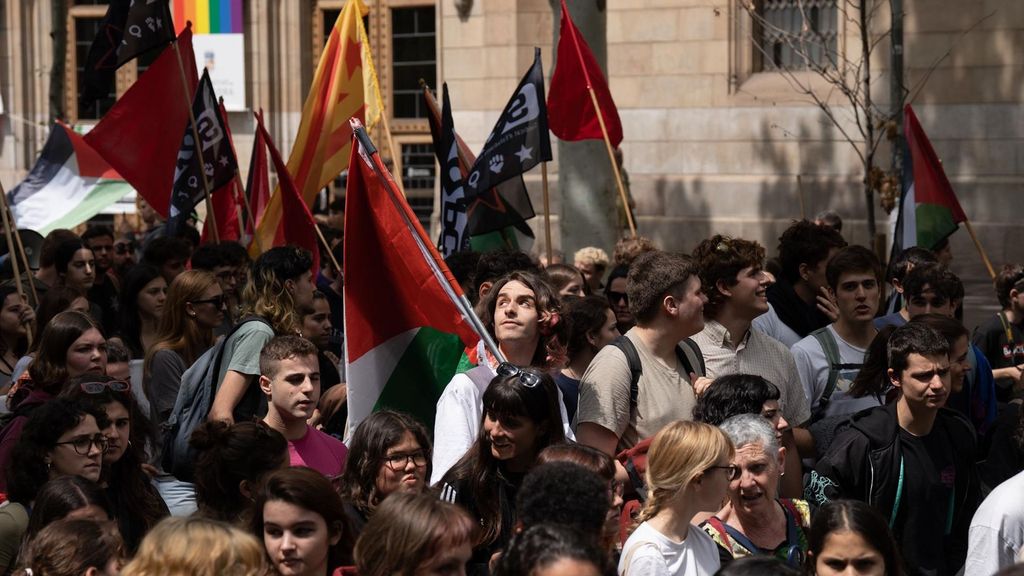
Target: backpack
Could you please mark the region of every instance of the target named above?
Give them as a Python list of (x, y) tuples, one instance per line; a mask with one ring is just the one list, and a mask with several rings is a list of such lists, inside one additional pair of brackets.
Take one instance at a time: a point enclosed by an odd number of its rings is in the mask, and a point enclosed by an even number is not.
[(270, 325), (265, 319), (257, 316), (251, 316), (242, 319), (228, 334), (200, 356), (183, 374), (174, 407), (162, 427), (162, 458), (161, 463), (164, 471), (183, 481), (189, 482), (193, 479), (195, 452), (189, 445), (189, 440), (194, 430), (207, 420), (219, 383), (217, 379), (223, 359), (225, 343), (245, 324), (251, 321), (258, 321)]
[[(626, 470), (630, 480), (620, 518), (620, 539), (624, 543), (632, 528), (635, 516), (646, 499), (647, 494), (644, 476), (646, 469), (647, 453), (653, 438), (646, 438), (632, 447), (621, 452), (616, 457)], [(642, 373), (642, 364), (636, 347), (624, 334), (611, 343), (625, 354), (631, 375), (630, 392), (630, 414), (637, 409), (639, 390), (638, 382)], [(677, 357), (687, 374), (694, 373), (701, 377), (707, 372), (702, 353), (698, 345), (691, 339), (687, 338), (675, 348)], [(694, 369), (695, 363), (698, 369)]]
[(818, 402), (818, 407), (812, 411), (811, 420), (812, 424), (824, 418), (831, 396), (834, 392), (841, 371), (848, 369), (859, 369), (863, 367), (863, 363), (842, 363), (837, 342), (827, 326), (816, 330), (809, 334), (817, 340), (823, 351), (829, 366), (828, 377), (825, 388)]

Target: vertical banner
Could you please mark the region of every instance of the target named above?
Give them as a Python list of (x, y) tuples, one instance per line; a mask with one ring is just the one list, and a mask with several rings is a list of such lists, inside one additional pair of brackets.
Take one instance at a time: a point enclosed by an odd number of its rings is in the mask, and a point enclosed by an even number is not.
[(219, 96), (223, 98), (225, 107), (229, 111), (242, 111), (246, 109), (243, 0), (173, 0), (173, 15), (176, 28), (181, 30), (187, 21), (193, 21), (193, 45), (198, 70), (207, 69), (214, 89)]

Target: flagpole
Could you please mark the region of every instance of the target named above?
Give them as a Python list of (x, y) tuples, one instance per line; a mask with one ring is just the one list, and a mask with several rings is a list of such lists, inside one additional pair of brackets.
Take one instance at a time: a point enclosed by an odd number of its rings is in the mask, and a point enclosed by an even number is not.
[[(383, 181), (385, 189), (400, 212), (407, 227), (411, 230), (417, 245), (426, 257), (429, 265), (437, 278), (444, 283), (444, 287), (455, 296), (455, 301), (462, 314), (470, 323), (474, 331), (480, 336), (489, 352), (493, 355), (498, 362), (505, 362), (506, 358), (475, 312), (464, 293), (455, 289), (456, 284), (453, 278), (443, 273), (438, 262), (439, 257), (430, 240), (424, 237), (422, 228), (412, 221), (415, 217), (405, 200), (397, 197), (388, 182), (394, 183), (393, 179), (385, 178), (382, 174), (377, 174)], [(353, 133), (363, 147), (367, 155), (373, 155), (377, 151), (358, 119), (349, 119), (353, 127)]]
[(236, 171), (236, 185), (240, 191), (248, 218), (248, 222), (251, 230), (253, 240), (256, 244), (258, 250), (262, 253), (263, 251), (262, 244), (256, 230), (256, 224), (248, 195), (244, 186), (242, 186), (240, 175)]
[(542, 181), (543, 199), (545, 214), (545, 229), (546, 247), (547, 261), (548, 265), (553, 263), (552, 235), (550, 217), (549, 190), (547, 166), (547, 161), (541, 162), (542, 170)]
[[(13, 215), (10, 211), (6, 198), (6, 193), (3, 188), (2, 184), (0, 184), (0, 200), (4, 204), (0, 209), (2, 212), (2, 220), (4, 225), (9, 257), (11, 261), (14, 275), (16, 280), (15, 284), (17, 293), (20, 299), (25, 300), (25, 292), (23, 288), (19, 262), (19, 254), (13, 237), (19, 235), (11, 227)], [(32, 344), (32, 333), (31, 326), (25, 325), (28, 344)], [(30, 276), (30, 271), (26, 267), (26, 275)]]
[[(33, 300), (34, 306), (38, 306), (40, 302), (36, 287), (31, 277), (31, 269), (21, 236), (15, 230), (13, 234), (16, 248), (15, 256), (19, 256), (26, 272), (26, 275)], [(17, 225), (14, 221), (13, 213), (6, 198), (6, 193), (1, 183), (0, 186), (0, 202), (2, 202), (2, 207), (11, 223)]]
[(314, 228), (319, 239), (334, 267), (341, 274), (342, 269), (334, 255), (329, 244), (322, 233), (322, 232), (318, 223), (314, 222)]
[(964, 223), (967, 230), (986, 267), (991, 279), (996, 280), (996, 273), (986, 252), (980, 242), (969, 220), (965, 219)]
[(207, 211), (206, 223), (211, 225), (212, 236), (215, 243), (220, 242), (215, 215), (212, 202), (210, 186), (205, 169), (205, 161), (202, 154), (202, 142), (200, 138), (193, 110), (193, 95), (189, 94), (189, 90), (186, 77), (182, 58), (176, 41), (171, 43), (177, 60), (182, 87), (185, 92), (189, 119), (195, 143), (195, 149), (200, 165), (200, 173), (204, 189), (204, 194)]

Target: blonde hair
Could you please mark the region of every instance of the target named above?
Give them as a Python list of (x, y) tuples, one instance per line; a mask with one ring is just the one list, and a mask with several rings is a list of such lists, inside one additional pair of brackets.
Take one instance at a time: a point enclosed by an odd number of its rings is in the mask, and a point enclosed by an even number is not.
[(255, 537), (223, 522), (193, 516), (167, 518), (150, 531), (143, 540), (135, 557), (121, 572), (122, 576), (261, 576), (268, 572), (263, 546)]
[(734, 452), (732, 444), (728, 438), (719, 428), (703, 423), (684, 421), (676, 421), (664, 427), (654, 436), (648, 451), (645, 478), (648, 489), (648, 497), (638, 517), (639, 522), (647, 521), (663, 509), (669, 499), (692, 483), (694, 479), (723, 458), (731, 458)]
[(591, 246), (588, 246), (576, 251), (574, 255), (574, 262), (590, 263), (599, 268), (606, 268), (609, 263), (609, 256), (603, 249)]

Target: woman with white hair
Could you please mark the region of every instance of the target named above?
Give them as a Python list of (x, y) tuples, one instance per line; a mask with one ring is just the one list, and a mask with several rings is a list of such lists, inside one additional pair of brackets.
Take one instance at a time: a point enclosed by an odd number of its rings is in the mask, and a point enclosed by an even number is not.
[(775, 431), (769, 422), (759, 415), (743, 414), (728, 418), (719, 426), (735, 446), (734, 464), (739, 471), (727, 489), (728, 500), (723, 508), (700, 526), (718, 545), (720, 557), (723, 564), (745, 556), (773, 556), (793, 567), (799, 567), (808, 548), (806, 531), (810, 523), (810, 512), (806, 501), (778, 498), (778, 483), (783, 472), (786, 454), (785, 448), (779, 446)]

